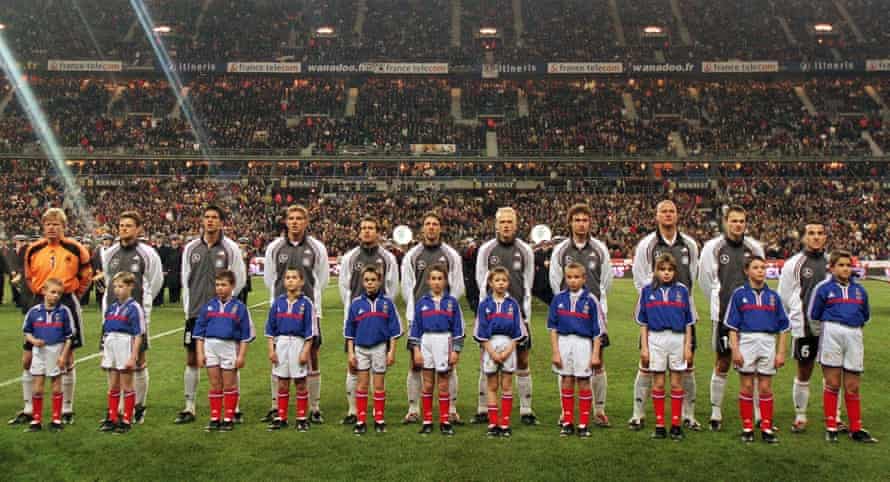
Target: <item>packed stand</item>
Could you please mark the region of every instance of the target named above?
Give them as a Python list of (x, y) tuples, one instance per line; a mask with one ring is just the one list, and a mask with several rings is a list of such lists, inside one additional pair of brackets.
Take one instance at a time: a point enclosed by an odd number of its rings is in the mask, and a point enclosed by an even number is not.
[(451, 0), (368, 0), (367, 5), (367, 12), (362, 34), (362, 48), (367, 58), (372, 60), (401, 61), (443, 61), (448, 59), (451, 49)]
[(609, 12), (608, 0), (555, 0), (547, 1), (523, 0), (522, 9), (525, 28), (523, 35), (523, 50), (529, 61), (608, 61), (621, 60), (621, 52), (617, 45), (617, 39)]

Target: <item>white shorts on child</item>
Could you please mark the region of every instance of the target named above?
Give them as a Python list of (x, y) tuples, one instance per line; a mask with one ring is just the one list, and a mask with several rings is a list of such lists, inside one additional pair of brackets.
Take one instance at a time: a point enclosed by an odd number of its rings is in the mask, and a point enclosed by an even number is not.
[(286, 379), (296, 379), (305, 378), (308, 373), (308, 364), (300, 364), (299, 359), (306, 342), (305, 338), (290, 336), (279, 336), (275, 338), (275, 351), (279, 362), (273, 368), (273, 373), (276, 377)]
[(776, 351), (776, 335), (769, 333), (740, 333), (739, 340), (739, 349), (744, 361), (743, 366), (737, 369), (740, 373), (748, 375), (760, 374), (761, 375), (776, 375), (775, 361)]
[(103, 351), (101, 366), (104, 369), (116, 370), (120, 371), (125, 369), (127, 363), (131, 356), (135, 338), (128, 333), (114, 332), (104, 334)]
[(687, 367), (684, 355), (684, 334), (665, 330), (666, 331), (654, 332), (650, 331), (648, 334), (648, 342), (650, 358), (649, 365), (649, 371), (656, 373), (664, 373), (669, 367), (671, 372), (676, 372), (685, 371)]
[(234, 370), (237, 356), (237, 343), (233, 340), (226, 340), (214, 338), (208, 338), (204, 340), (205, 362), (208, 368), (218, 367), (224, 370)]
[(864, 371), (864, 356), (863, 333), (862, 328), (850, 326), (833, 322), (823, 322), (819, 351), (819, 361), (822, 366), (827, 367), (841, 368), (854, 373), (860, 373)]
[[(514, 349), (503, 363), (498, 363), (493, 360), (487, 351), (483, 350), (482, 361), (482, 371), (487, 375), (494, 374), (498, 372), (513, 373), (516, 371), (516, 350)], [(493, 335), (489, 341), (494, 351), (499, 353), (507, 350), (514, 341), (514, 340), (505, 335)]]
[(592, 374), (591, 360), (593, 340), (582, 336), (574, 335), (558, 335), (558, 347), (560, 356), (562, 363), (562, 368), (553, 367), (554, 371), (561, 376), (565, 376), (583, 378), (589, 378)]
[(64, 347), (64, 343), (49, 345), (45, 345), (41, 347), (32, 346), (32, 360), (30, 368), (31, 375), (36, 376), (42, 376), (55, 377), (61, 375), (64, 371), (58, 367), (58, 360)]
[(452, 346), (450, 333), (424, 333), (421, 339), (421, 349), (423, 360), (423, 368), (427, 370), (434, 370), (439, 373), (449, 372), (450, 368), (449, 360)]
[(387, 343), (383, 342), (369, 347), (355, 346), (355, 354), (357, 362), (357, 370), (362, 371), (370, 370), (374, 373), (383, 374), (387, 372), (387, 365), (386, 361), (387, 355)]

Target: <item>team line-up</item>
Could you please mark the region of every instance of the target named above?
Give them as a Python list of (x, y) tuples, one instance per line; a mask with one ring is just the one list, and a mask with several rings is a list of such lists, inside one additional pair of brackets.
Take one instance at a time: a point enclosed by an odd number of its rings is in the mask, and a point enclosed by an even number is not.
[[(791, 431), (806, 431), (810, 380), (817, 360), (822, 368), (825, 439), (837, 443), (839, 432), (848, 431), (853, 442), (877, 442), (862, 426), (859, 384), (864, 367), (863, 328), (870, 316), (867, 290), (852, 277), (852, 254), (839, 248), (826, 255), (827, 230), (819, 220), (805, 221), (802, 251), (787, 261), (776, 291), (765, 285), (766, 267), (761, 243), (746, 236), (747, 214), (742, 207), (729, 207), (723, 214), (724, 233), (699, 247), (694, 239), (680, 232), (676, 205), (667, 199), (656, 206), (656, 230), (638, 242), (633, 261), (633, 277), (639, 296), (634, 317), (640, 328), (640, 355), (630, 429), (641, 430), (645, 423), (644, 402), (651, 398), (655, 416), (653, 438), (683, 440), (683, 429), (702, 430), (694, 415), (696, 319), (692, 288), (697, 282), (709, 307), (716, 358), (710, 384), (710, 430), (721, 431), (727, 374), (733, 365), (740, 375), (739, 405), (743, 442), (754, 442), (757, 421), (763, 442), (778, 443), (773, 417), (772, 378), (785, 363), (788, 331), (797, 368), (792, 394), (796, 413)], [(439, 431), (446, 436), (455, 434), (457, 382), (455, 369), (464, 348), (465, 320), (459, 302), (465, 291), (461, 256), (442, 240), (442, 219), (432, 211), (423, 217), (420, 242), (406, 253), (400, 268), (394, 255), (380, 246), (381, 222), (369, 216), (359, 222), (358, 246), (341, 257), (338, 283), (345, 314), (343, 328), (348, 373), (345, 387), (350, 411), (343, 421), (359, 436), (368, 432), (369, 396), (374, 432), (385, 433), (385, 373), (395, 363), (398, 340), (407, 334), (409, 422), (421, 422), (420, 434), (432, 433), (434, 393), (439, 401)], [(185, 313), (185, 407), (174, 420), (180, 425), (195, 422), (199, 367), (206, 367), (209, 383), (210, 431), (231, 431), (239, 420), (239, 374), (256, 331), (247, 306), (236, 297), (248, 276), (238, 244), (222, 234), (225, 212), (210, 205), (203, 212), (201, 236), (185, 245), (182, 260), (183, 302)], [(546, 317), (554, 371), (560, 376), (561, 403), (560, 436), (590, 437), (590, 424), (609, 426), (605, 412), (608, 292), (613, 280), (606, 245), (591, 236), (592, 214), (588, 205), (576, 204), (566, 214), (571, 233), (553, 248), (548, 277), (555, 294)], [(24, 280), (39, 302), (25, 314), (22, 388), (25, 406), (10, 424), (27, 424), (26, 432), (41, 432), (45, 378), (52, 386), (52, 431), (74, 422), (75, 350), (84, 344), (79, 298), (94, 277), (86, 248), (64, 235), (68, 219), (62, 209), (50, 208), (42, 215), (43, 237), (24, 248)], [(309, 210), (297, 204), (286, 209), (286, 233), (267, 246), (264, 280), (273, 296), (265, 326), (274, 406), (265, 419), (271, 432), (288, 427), (291, 379), (296, 388), (295, 429), (304, 432), (323, 419), (319, 406), (322, 291), (329, 278), (328, 255), (322, 242), (308, 234)], [(515, 374), (521, 422), (536, 425), (529, 368), (531, 299), (534, 264), (532, 248), (517, 237), (518, 215), (507, 206), (496, 212), (496, 237), (479, 246), (475, 276), (480, 292), (472, 336), (480, 347), (479, 401), (474, 422), (486, 425), (489, 437), (510, 437)], [(144, 420), (149, 377), (146, 358), (152, 301), (162, 282), (161, 261), (152, 247), (141, 241), (142, 216), (134, 210), (119, 215), (118, 242), (101, 252), (101, 275), (109, 288), (103, 300), (102, 367), (109, 374), (108, 411), (99, 431), (125, 433)], [(393, 300), (400, 288), (406, 304), (407, 333)], [(843, 389), (849, 426), (840, 421), (839, 392)], [(665, 403), (669, 386), (671, 414), (667, 425)]]

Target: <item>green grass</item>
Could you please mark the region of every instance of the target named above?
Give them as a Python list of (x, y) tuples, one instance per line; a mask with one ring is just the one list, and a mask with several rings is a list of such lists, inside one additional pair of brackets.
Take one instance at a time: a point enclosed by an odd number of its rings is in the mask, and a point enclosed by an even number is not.
[[(23, 434), (19, 428), (0, 427), (0, 463), (6, 479), (150, 479), (154, 480), (275, 478), (326, 479), (351, 479), (361, 476), (377, 479), (636, 479), (655, 477), (694, 479), (879, 479), (888, 476), (888, 443), (861, 447), (844, 438), (838, 446), (825, 445), (820, 427), (821, 399), (818, 376), (814, 378), (810, 408), (811, 430), (803, 435), (791, 435), (793, 363), (776, 376), (776, 422), (781, 428), (781, 445), (742, 445), (738, 440), (737, 377), (731, 376), (724, 408), (726, 429), (721, 433), (688, 433), (685, 442), (650, 441), (649, 431), (629, 432), (624, 425), (631, 412), (632, 387), (637, 359), (637, 326), (630, 320), (636, 294), (629, 280), (618, 280), (610, 296), (610, 336), (613, 344), (605, 354), (609, 383), (607, 411), (615, 427), (596, 430), (590, 440), (560, 439), (555, 424), (560, 410), (544, 324), (545, 306), (535, 304), (533, 365), (535, 408), (542, 424), (532, 428), (517, 425), (511, 440), (486, 440), (481, 426), (463, 425), (454, 438), (417, 436), (417, 426), (402, 426), (399, 422), (406, 410), (405, 385), (406, 351), (400, 346), (395, 367), (389, 372), (387, 415), (391, 429), (387, 435), (358, 438), (338, 422), (346, 407), (343, 384), (345, 363), (341, 338), (341, 310), (334, 285), (325, 292), (322, 405), (328, 424), (312, 427), (309, 433), (268, 433), (259, 420), (270, 405), (269, 370), (263, 338), (253, 344), (242, 377), (242, 407), (249, 421), (231, 433), (206, 434), (202, 430), (207, 412), (205, 373), (199, 391), (199, 424), (175, 426), (171, 422), (182, 406), (183, 352), (180, 333), (153, 340), (150, 354), (151, 380), (146, 424), (124, 437), (95, 432), (106, 402), (105, 377), (96, 358), (79, 364), (76, 405), (77, 423), (60, 434)], [(890, 336), (890, 288), (886, 283), (868, 282), (873, 306), (873, 320), (866, 330), (866, 372), (863, 385), (864, 419), (874, 435), (885, 440), (890, 432), (890, 393), (887, 388)], [(21, 316), (6, 303), (0, 310), (0, 346), (6, 347), (0, 370), (0, 383), (19, 376)], [(471, 341), (459, 367), (461, 386), (459, 410), (466, 420), (474, 413), (478, 364), (475, 346)], [(710, 326), (700, 326), (701, 346), (697, 354), (698, 419), (708, 419), (708, 386), (713, 356), (708, 344)], [(154, 334), (182, 327), (182, 309), (167, 305), (155, 310), (151, 329)], [(0, 414), (11, 416), (20, 409), (20, 383), (0, 387)], [(81, 356), (96, 351), (100, 322), (94, 304), (86, 309), (88, 343)], [(252, 310), (259, 333), (265, 320), (264, 307)], [(251, 294), (251, 304), (267, 299), (263, 290)]]

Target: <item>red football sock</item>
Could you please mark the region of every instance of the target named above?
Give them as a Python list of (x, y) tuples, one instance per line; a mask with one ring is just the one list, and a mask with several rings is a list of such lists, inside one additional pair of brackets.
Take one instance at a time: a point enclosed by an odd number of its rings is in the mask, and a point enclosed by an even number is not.
[(588, 427), (593, 400), (592, 390), (579, 391), (579, 408), (580, 414), (579, 427)]
[(510, 418), (512, 410), (513, 399), (512, 394), (503, 394), (501, 402), (501, 424), (502, 428), (508, 428), (510, 425)]
[(60, 423), (61, 421), (62, 410), (63, 400), (63, 392), (54, 392), (52, 402), (52, 421), (55, 423)]
[(375, 423), (384, 423), (385, 402), (385, 398), (386, 394), (385, 391), (374, 391), (374, 415)]
[(357, 412), (357, 419), (359, 424), (363, 424), (366, 423), (367, 417), (368, 395), (367, 392), (364, 392), (356, 390), (355, 395)]
[(432, 393), (422, 393), (422, 415), (424, 423), (432, 423), (432, 411), (433, 397)]
[(235, 408), (237, 407), (238, 401), (238, 390), (224, 391), (225, 415), (224, 419), (227, 421), (230, 421), (234, 419)]
[(773, 406), (774, 406), (772, 393), (766, 393), (760, 392), (759, 404), (761, 415), (761, 431), (772, 430), (773, 425), (772, 421), (773, 411)]
[(672, 427), (679, 427), (681, 423), (682, 407), (685, 394), (684, 390), (671, 390), (671, 423)]
[(850, 425), (850, 432), (854, 433), (862, 430), (861, 407), (861, 401), (859, 393), (849, 393), (845, 391), (845, 402)]
[(277, 402), (278, 418), (284, 421), (288, 419), (289, 398), (289, 393), (290, 393), (289, 389), (286, 391), (278, 391)]
[(108, 419), (113, 423), (118, 423), (118, 412), (120, 396), (120, 392), (116, 390), (111, 390), (108, 394)]
[(658, 390), (652, 389), (652, 398), (655, 416), (655, 423), (656, 427), (664, 427), (665, 425), (664, 417), (665, 407), (665, 390)]
[(488, 405), (488, 415), (489, 425), (492, 426), (497, 425), (499, 417), (498, 411), (498, 407), (495, 403), (495, 405)]
[(296, 419), (302, 421), (306, 420), (307, 416), (309, 397), (308, 391), (296, 392)]
[(439, 392), (439, 406), (440, 424), (449, 423), (450, 396), (449, 392)]
[(42, 423), (43, 397), (43, 393), (32, 393), (32, 411), (33, 421), (37, 424)]
[(574, 424), (574, 389), (564, 389), (561, 391), (562, 417), (562, 424)]
[(221, 391), (211, 390), (208, 395), (210, 406), (210, 417), (211, 421), (219, 421), (222, 413), (223, 401), (223, 392)]
[(754, 422), (753, 418), (754, 414), (753, 397), (749, 394), (739, 393), (739, 399), (740, 415), (742, 419), (743, 429), (747, 431), (752, 430)]
[(838, 391), (825, 386), (823, 393), (823, 405), (825, 421), (827, 430), (833, 431), (837, 431), (837, 416), (838, 396)]
[(123, 421), (128, 424), (132, 422), (134, 413), (135, 405), (135, 391), (128, 391), (124, 393), (124, 417)]

